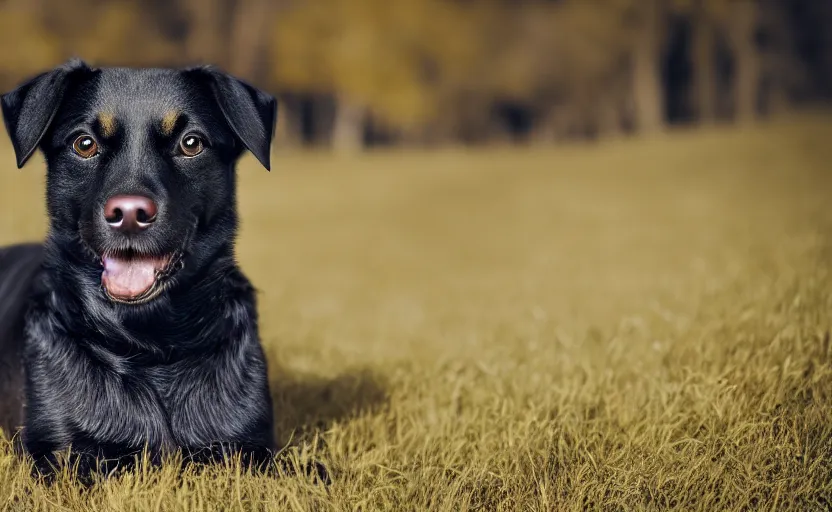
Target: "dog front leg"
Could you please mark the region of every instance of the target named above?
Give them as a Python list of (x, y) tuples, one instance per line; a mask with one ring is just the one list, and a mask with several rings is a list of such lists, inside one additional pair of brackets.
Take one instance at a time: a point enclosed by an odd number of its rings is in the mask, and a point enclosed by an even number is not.
[(46, 485), (52, 485), (64, 471), (74, 476), (81, 485), (88, 486), (93, 484), (95, 475), (106, 478), (120, 472), (132, 470), (136, 464), (136, 455), (126, 455), (119, 457), (109, 457), (99, 454), (84, 452), (71, 452), (67, 454), (61, 455), (57, 453), (44, 454), (33, 457), (32, 476), (43, 481)]
[[(249, 469), (275, 477), (281, 469), (284, 474), (292, 474), (296, 473), (295, 469), (288, 459), (279, 457), (272, 449), (261, 446), (236, 443), (215, 443), (202, 448), (183, 450), (185, 454), (184, 461), (185, 468), (189, 465), (202, 469), (210, 465), (220, 465), (231, 461), (238, 457), (244, 470)], [(331, 482), (329, 472), (324, 465), (316, 461), (306, 463), (300, 470), (306, 475), (314, 477), (319, 481), (328, 486)]]
[(230, 462), (239, 457), (243, 469), (251, 469), (258, 472), (271, 473), (274, 469), (274, 452), (267, 447), (230, 442), (217, 442), (207, 446), (196, 448), (183, 448), (184, 464), (202, 467), (213, 465), (220, 465)]

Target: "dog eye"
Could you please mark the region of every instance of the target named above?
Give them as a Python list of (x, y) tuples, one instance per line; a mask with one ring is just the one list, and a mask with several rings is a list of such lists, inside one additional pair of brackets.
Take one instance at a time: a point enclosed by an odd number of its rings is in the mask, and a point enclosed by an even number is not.
[(98, 146), (95, 140), (90, 135), (81, 135), (74, 141), (73, 146), (74, 152), (83, 158), (88, 159), (98, 154)]
[(202, 152), (203, 148), (203, 143), (201, 138), (193, 134), (189, 134), (182, 138), (180, 142), (180, 147), (182, 152), (185, 156), (192, 157), (197, 155)]

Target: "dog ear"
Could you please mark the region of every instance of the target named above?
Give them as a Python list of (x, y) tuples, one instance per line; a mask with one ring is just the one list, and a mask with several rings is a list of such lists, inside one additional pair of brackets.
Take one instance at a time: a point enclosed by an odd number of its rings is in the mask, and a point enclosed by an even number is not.
[(242, 143), (258, 160), (270, 172), (270, 157), (272, 140), (274, 136), (278, 112), (277, 101), (273, 96), (241, 80), (210, 66), (197, 67), (186, 71), (200, 73), (208, 77), (209, 85), (212, 94), (229, 126)]
[(38, 147), (60, 106), (64, 95), (68, 87), (70, 77), (77, 72), (90, 70), (86, 63), (78, 59), (73, 59), (62, 65), (33, 77), (14, 90), (0, 97), (0, 101), (5, 126), (14, 148), (18, 168), (22, 168)]

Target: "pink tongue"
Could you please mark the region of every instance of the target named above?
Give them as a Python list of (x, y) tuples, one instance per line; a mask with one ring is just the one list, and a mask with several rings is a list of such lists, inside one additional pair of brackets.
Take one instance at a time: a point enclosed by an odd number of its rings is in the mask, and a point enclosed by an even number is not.
[(111, 296), (121, 299), (135, 299), (150, 289), (153, 285), (156, 279), (155, 275), (157, 268), (163, 268), (164, 260), (160, 258), (151, 258), (147, 257), (126, 259), (122, 259), (110, 257), (104, 257), (103, 262), (104, 269), (101, 282)]

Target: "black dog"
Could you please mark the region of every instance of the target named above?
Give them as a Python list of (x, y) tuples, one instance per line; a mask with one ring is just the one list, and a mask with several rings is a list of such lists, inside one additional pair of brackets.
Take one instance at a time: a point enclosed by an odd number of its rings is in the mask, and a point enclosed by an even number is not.
[(0, 411), (6, 432), (22, 422), (22, 444), (41, 470), (54, 469), (55, 452), (71, 448), (83, 472), (99, 467), (100, 461), (125, 464), (144, 449), (154, 462), (181, 449), (191, 461), (212, 462), (239, 455), (259, 467), (271, 463), (274, 446), (272, 408), (264, 356), (259, 340), (254, 289), (234, 261), (234, 244), (237, 227), (235, 163), (247, 148), (268, 170), (278, 104), (272, 96), (209, 66), (179, 70), (157, 69), (92, 68), (76, 59), (34, 78), (2, 97), (2, 113), (20, 168), (39, 147), (47, 162), (47, 207), (50, 228), (44, 244), (9, 247), (0, 253)]

